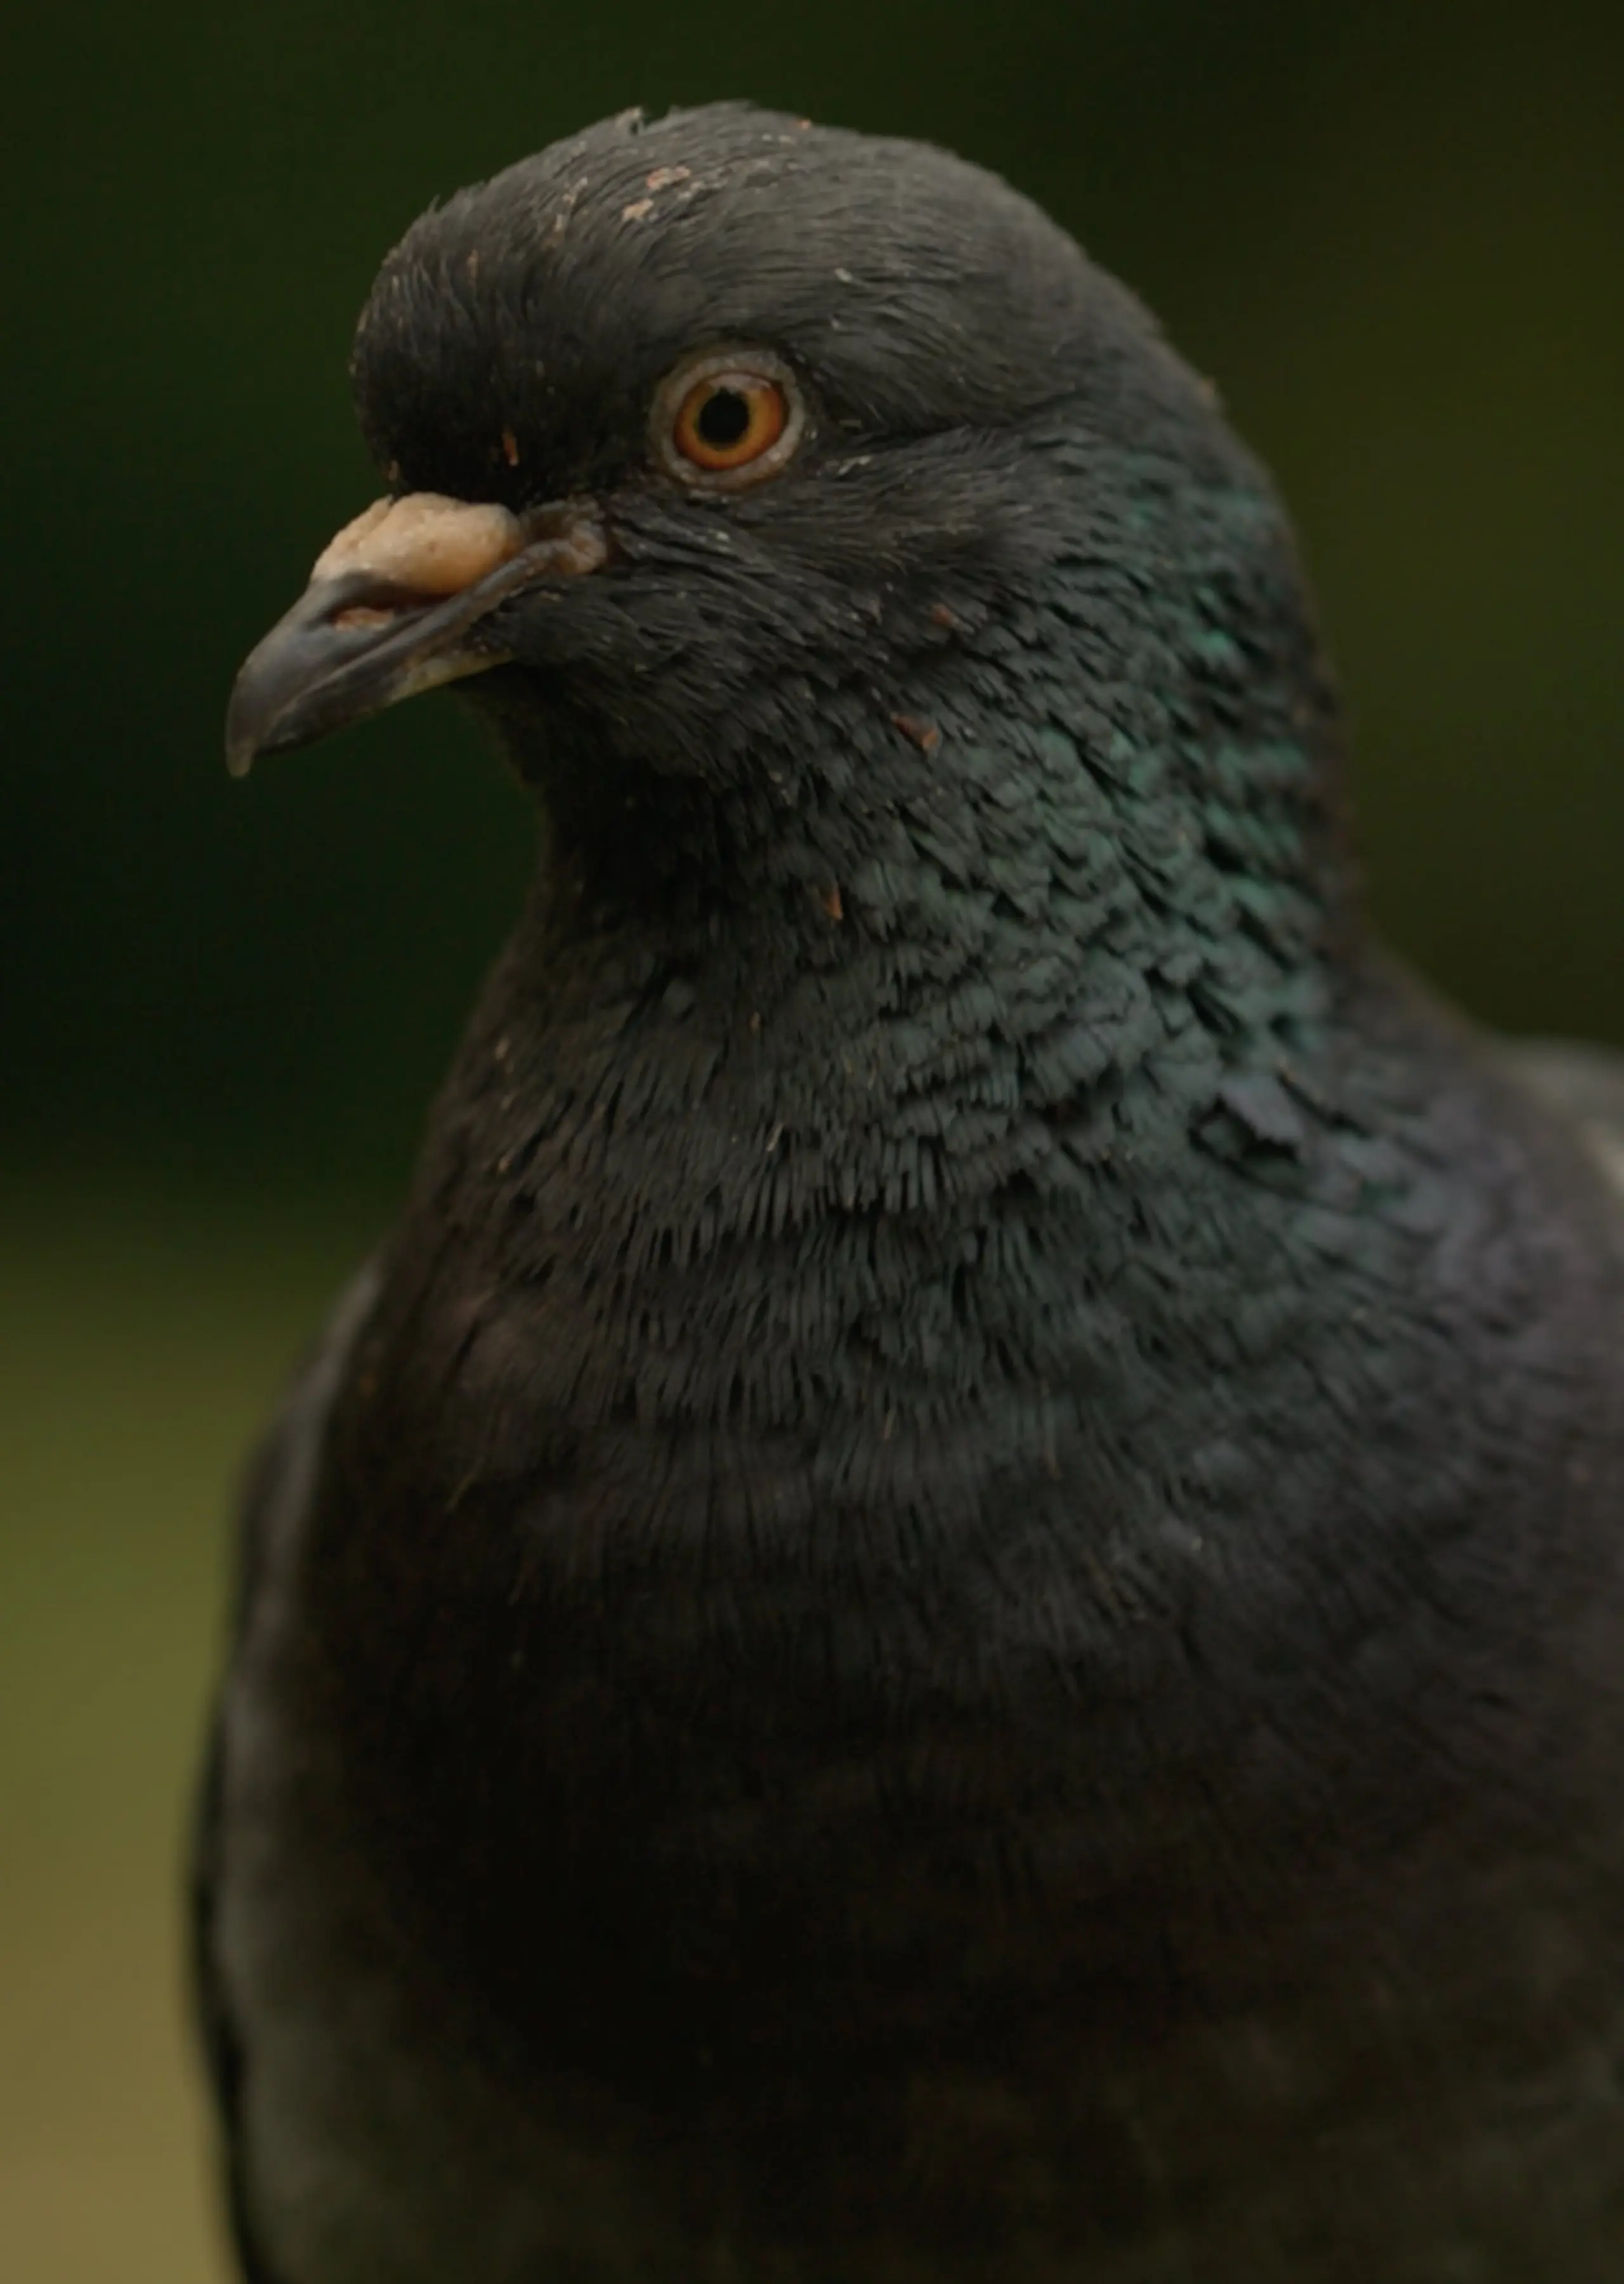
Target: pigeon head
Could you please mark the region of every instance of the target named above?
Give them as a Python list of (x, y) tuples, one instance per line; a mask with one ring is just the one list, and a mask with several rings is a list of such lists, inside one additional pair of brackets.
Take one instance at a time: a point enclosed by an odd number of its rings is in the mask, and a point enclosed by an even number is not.
[(360, 318), (352, 368), (363, 429), (391, 489), (319, 558), (309, 591), (247, 662), (234, 696), (227, 746), (237, 768), (441, 681), (462, 680), (555, 811), (623, 816), (626, 774), (802, 804), (856, 786), (871, 802), (951, 775), (994, 716), (1066, 739), (1111, 774), (1113, 746), (1283, 736), (1308, 750), (1301, 782), (1323, 788), (1332, 719), (1287, 534), (1266, 481), (1142, 308), (1030, 203), (992, 176), (930, 146), (833, 130), (741, 106), (606, 121), (431, 208), (386, 259)]

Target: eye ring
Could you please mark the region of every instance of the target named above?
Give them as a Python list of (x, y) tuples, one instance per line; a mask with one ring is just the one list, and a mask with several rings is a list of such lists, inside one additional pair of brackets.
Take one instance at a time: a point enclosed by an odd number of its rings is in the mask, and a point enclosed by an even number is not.
[(742, 347), (719, 349), (683, 361), (659, 386), (651, 413), (651, 442), (656, 460), (665, 472), (691, 488), (716, 491), (744, 489), (777, 473), (799, 448), (807, 425), (805, 401), (796, 377), (785, 361), (768, 350)]

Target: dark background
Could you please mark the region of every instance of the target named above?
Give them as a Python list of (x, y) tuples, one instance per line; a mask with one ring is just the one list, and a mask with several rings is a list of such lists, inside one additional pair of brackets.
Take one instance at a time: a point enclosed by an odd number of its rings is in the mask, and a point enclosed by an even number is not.
[(43, 9), (8, 41), (3, 77), (4, 754), (0, 758), (0, 2268), (41, 2284), (195, 2284), (210, 2274), (175, 2004), (172, 1866), (191, 1733), (213, 1643), (221, 1513), (235, 1459), (325, 1289), (386, 1216), (475, 978), (507, 926), (530, 857), (531, 820), (450, 700), (435, 697), (232, 786), (219, 763), (218, 718), (237, 660), (294, 595), (318, 546), (375, 489), (350, 423), (344, 370), (350, 324), (379, 255), (427, 199), (625, 104), (746, 94), (845, 124), (934, 137), (1011, 176), (1144, 293), (1275, 468), (1297, 514), (1355, 718), (1360, 817), (1376, 906), (1391, 935), (1453, 994), (1495, 1023), (1624, 1039), (1624, 147), (1617, 4), (1334, 0), (839, 0), (792, 12), (708, 0), (585, 5), (288, 0), (276, 5)]

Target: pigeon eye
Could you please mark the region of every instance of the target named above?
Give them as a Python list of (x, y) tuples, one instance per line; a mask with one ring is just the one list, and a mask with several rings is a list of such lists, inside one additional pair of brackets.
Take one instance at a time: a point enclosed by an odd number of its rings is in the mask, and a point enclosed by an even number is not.
[(781, 361), (763, 351), (730, 351), (688, 361), (668, 377), (656, 395), (652, 434), (656, 456), (669, 473), (689, 485), (714, 489), (740, 489), (776, 473), (797, 449), (804, 426), (804, 409), (794, 377)]

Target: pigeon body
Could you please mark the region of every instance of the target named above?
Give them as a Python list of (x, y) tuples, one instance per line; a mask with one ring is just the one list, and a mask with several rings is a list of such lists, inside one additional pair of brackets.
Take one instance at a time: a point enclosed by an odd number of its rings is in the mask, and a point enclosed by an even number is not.
[(241, 1617), (217, 1721), (200, 1853), (199, 1967), (246, 2277), (288, 2284), (1604, 2284), (1624, 2257), (1624, 1079), (1607, 1060), (1483, 1042), (1386, 962), (1365, 934), (1340, 819), (1339, 719), (1284, 520), (1264, 478), (1138, 306), (1012, 191), (942, 153), (725, 106), (599, 127), (431, 210), (386, 263), (356, 336), (362, 423), (399, 503), (351, 528), (238, 686), (231, 740), (245, 757), (457, 674), (544, 813), (541, 877), (438, 1101), (404, 1218), (342, 1306), (267, 1443), (246, 1506)]

